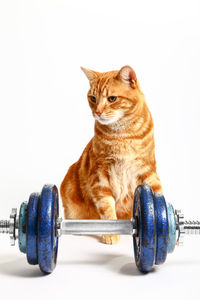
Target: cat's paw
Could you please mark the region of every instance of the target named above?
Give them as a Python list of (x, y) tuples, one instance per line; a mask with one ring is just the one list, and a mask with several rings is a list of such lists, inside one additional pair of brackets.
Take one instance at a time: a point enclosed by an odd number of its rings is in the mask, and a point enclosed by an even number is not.
[(118, 242), (119, 242), (120, 238), (120, 235), (102, 235), (101, 238), (101, 242), (107, 244), (114, 244)]

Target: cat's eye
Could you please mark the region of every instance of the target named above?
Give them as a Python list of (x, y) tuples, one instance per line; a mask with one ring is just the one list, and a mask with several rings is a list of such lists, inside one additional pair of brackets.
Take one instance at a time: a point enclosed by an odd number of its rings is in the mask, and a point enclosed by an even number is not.
[(92, 96), (90, 97), (91, 101), (95, 103), (96, 101), (96, 97), (94, 96)]
[(108, 101), (111, 102), (112, 102), (116, 101), (117, 97), (115, 96), (110, 96), (109, 98), (108, 96)]

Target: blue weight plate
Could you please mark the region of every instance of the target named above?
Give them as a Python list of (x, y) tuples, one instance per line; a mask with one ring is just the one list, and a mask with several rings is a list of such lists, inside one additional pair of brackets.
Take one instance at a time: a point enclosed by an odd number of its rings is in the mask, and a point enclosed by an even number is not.
[(26, 253), (26, 223), (27, 207), (27, 203), (25, 202), (23, 202), (20, 207), (19, 218), (18, 238), (18, 242), (19, 248), (21, 252)]
[(157, 240), (155, 264), (159, 265), (164, 263), (166, 259), (167, 255), (168, 241), (168, 224), (167, 209), (165, 200), (163, 195), (159, 193), (155, 193), (154, 196), (154, 204), (156, 220), (156, 224)]
[(56, 185), (45, 185), (42, 190), (38, 206), (38, 259), (40, 268), (43, 273), (47, 274), (51, 273), (54, 269), (56, 265), (57, 256), (58, 242), (58, 238), (56, 235), (56, 221), (59, 214), (58, 205), (58, 191)]
[(169, 203), (167, 203), (168, 220), (169, 231), (168, 236), (168, 253), (172, 253), (174, 250), (176, 243), (176, 222), (174, 210), (173, 206)]
[(27, 239), (26, 243), (27, 253), (27, 260), (29, 264), (34, 265), (38, 264), (38, 260), (37, 241), (37, 226), (38, 212), (38, 208), (39, 194), (37, 193), (32, 193), (29, 198), (28, 206), (27, 211)]
[(154, 209), (154, 199), (152, 190), (150, 186), (146, 185), (139, 185), (136, 189), (134, 196), (133, 216), (136, 220), (137, 226), (137, 235), (133, 236), (133, 240), (135, 257), (135, 261), (138, 268), (141, 272), (145, 273), (151, 270), (153, 266), (155, 260), (156, 248), (156, 227)]

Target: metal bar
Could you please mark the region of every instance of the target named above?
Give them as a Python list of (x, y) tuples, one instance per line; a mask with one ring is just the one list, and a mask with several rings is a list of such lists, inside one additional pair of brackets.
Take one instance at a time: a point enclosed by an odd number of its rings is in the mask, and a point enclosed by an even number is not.
[(0, 220), (0, 233), (4, 233), (9, 234), (10, 225), (10, 221), (8, 220)]
[(72, 219), (67, 219), (69, 220), (63, 220), (60, 225), (60, 228), (61, 234), (67, 235), (74, 234), (111, 234), (128, 235), (132, 235), (136, 233), (136, 227), (135, 220), (102, 220), (104, 219), (98, 220), (100, 219), (94, 220), (78, 219), (74, 220)]
[(184, 228), (185, 234), (200, 234), (200, 221), (185, 221), (184, 224)]
[(11, 243), (12, 247), (13, 246), (15, 245), (15, 241), (17, 237), (16, 233), (17, 223), (16, 216), (17, 218), (17, 209), (13, 207), (10, 215), (10, 219), (8, 220), (0, 220), (0, 233), (9, 234)]

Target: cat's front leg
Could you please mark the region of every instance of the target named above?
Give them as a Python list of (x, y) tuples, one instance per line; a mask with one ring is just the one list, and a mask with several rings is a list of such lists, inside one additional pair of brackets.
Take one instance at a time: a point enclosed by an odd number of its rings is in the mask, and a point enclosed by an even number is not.
[[(112, 195), (111, 189), (99, 186), (95, 188), (95, 194), (93, 189), (93, 201), (96, 207), (98, 213), (100, 217), (100, 219), (117, 219), (115, 207), (115, 201)], [(101, 240), (101, 242), (108, 244), (113, 244), (118, 242), (120, 238), (120, 235), (102, 235)]]
[(120, 239), (120, 235), (102, 235), (101, 238), (101, 242), (107, 244), (113, 244), (118, 243)]

